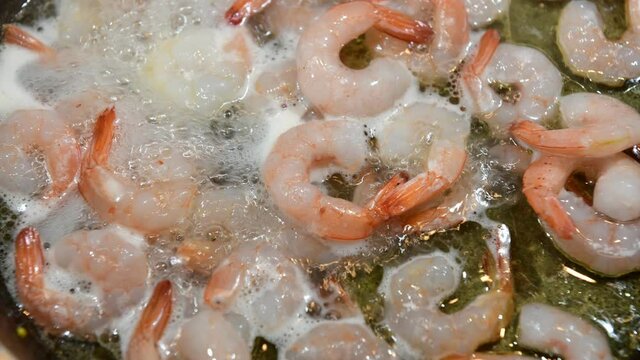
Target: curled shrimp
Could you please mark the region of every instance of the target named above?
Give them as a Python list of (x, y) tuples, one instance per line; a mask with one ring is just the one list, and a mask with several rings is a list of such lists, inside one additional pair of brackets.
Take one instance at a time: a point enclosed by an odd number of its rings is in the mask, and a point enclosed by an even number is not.
[[(523, 191), (529, 203), (541, 219), (545, 222), (555, 235), (553, 239), (555, 246), (572, 259), (595, 272), (609, 276), (618, 276), (640, 269), (640, 243), (638, 239), (640, 232), (640, 210), (634, 194), (638, 194), (640, 190), (640, 165), (623, 153), (611, 157), (593, 160), (544, 156), (530, 165), (523, 177)], [(580, 196), (564, 190), (565, 183), (574, 170), (585, 169), (589, 172), (595, 172), (598, 179), (594, 193), (594, 207), (589, 206)], [(612, 216), (617, 216), (623, 220), (617, 220)]]
[(426, 25), (394, 11), (361, 0), (334, 6), (318, 20), (305, 29), (298, 44), (296, 57), (300, 90), (305, 97), (322, 112), (335, 115), (370, 116), (387, 109), (409, 88), (412, 76), (403, 64), (396, 60), (385, 58), (374, 58), (367, 68), (359, 70), (350, 69), (340, 61), (339, 52), (345, 44), (374, 26), (393, 36), (404, 40), (425, 43), (431, 38), (431, 30)]
[(509, 44), (501, 44), (497, 30), (489, 30), (483, 35), (474, 58), (463, 68), (461, 76), (462, 102), (466, 108), (487, 122), (497, 134), (504, 136), (510, 125), (517, 120), (529, 120), (539, 122), (555, 114), (557, 101), (560, 96), (563, 84), (561, 75), (555, 66), (544, 54), (532, 48)]
[(640, 3), (636, 0), (626, 0), (626, 16), (628, 28), (618, 41), (609, 40), (603, 32), (604, 23), (598, 12), (596, 4), (587, 1), (578, 0), (567, 3), (560, 16), (556, 32), (558, 45), (562, 53), (565, 62), (572, 72), (596, 82), (612, 86), (622, 86), (626, 79), (640, 77), (640, 64), (637, 60), (640, 56)]
[(45, 194), (46, 198), (56, 197), (64, 193), (74, 181), (80, 165), (80, 149), (75, 137), (70, 129), (56, 112), (47, 110), (21, 110), (13, 113), (10, 117), (0, 124), (0, 172), (2, 180), (0, 185), (7, 190), (28, 193), (32, 193), (44, 185), (42, 179), (35, 173), (33, 153), (42, 152), (46, 169), (50, 184)]
[(55, 259), (59, 266), (68, 270), (88, 277), (99, 286), (102, 294), (99, 298), (93, 298), (89, 301), (83, 300), (65, 293), (49, 288), (45, 281), (45, 259), (39, 233), (33, 228), (25, 228), (17, 235), (15, 260), (16, 264), (16, 281), (18, 292), (25, 308), (35, 321), (53, 333), (68, 331), (83, 334), (90, 334), (95, 331), (108, 320), (136, 302), (142, 295), (148, 271), (144, 254), (129, 242), (123, 239), (118, 232), (111, 229), (75, 232), (53, 246)]
[[(383, 154), (383, 159), (392, 157), (406, 161), (417, 155), (420, 163), (420, 173), (405, 183), (398, 186), (381, 200), (379, 204), (389, 215), (395, 216), (405, 212), (432, 199), (452, 186), (462, 173), (467, 158), (466, 147), (466, 139), (470, 131), (470, 123), (468, 119), (452, 111), (428, 103), (418, 103), (404, 109), (397, 116), (379, 135), (379, 145)], [(392, 162), (388, 159), (384, 162)]]
[(508, 231), (505, 227), (497, 228), (497, 245), (492, 251), (496, 262), (495, 266), (496, 272), (492, 289), (487, 293), (480, 295), (463, 309), (453, 314), (445, 314), (440, 311), (441, 302), (452, 294), (459, 285), (461, 270), (453, 255), (440, 252), (416, 257), (385, 275), (385, 321), (398, 338), (408, 345), (410, 354), (405, 356), (420, 358), (441, 359), (450, 356), (470, 356), (478, 346), (499, 339), (501, 330), (508, 324), (513, 310), (512, 287), (508, 256)]
[(165, 329), (170, 319), (173, 305), (172, 296), (172, 283), (168, 280), (163, 280), (157, 284), (142, 313), (128, 346), (125, 359), (130, 360), (138, 359), (147, 360), (160, 360), (161, 358), (157, 349), (157, 343), (162, 337)]
[(613, 155), (632, 147), (640, 141), (640, 114), (633, 108), (616, 99), (604, 95), (587, 93), (577, 93), (560, 98), (560, 112), (566, 129), (548, 130), (537, 124), (527, 121), (522, 121), (514, 124), (511, 130), (512, 134), (535, 149), (545, 153), (559, 156), (580, 157), (601, 157)]
[(578, 317), (551, 306), (538, 303), (531, 303), (523, 306), (519, 317), (518, 334), (518, 341), (522, 346), (547, 353), (560, 355), (567, 360), (606, 360), (613, 359), (606, 336), (592, 324)]
[(158, 182), (145, 187), (141, 187), (131, 181), (116, 173), (109, 164), (109, 155), (114, 137), (116, 116), (114, 107), (105, 110), (98, 118), (95, 127), (92, 144), (86, 153), (82, 164), (79, 185), (79, 190), (87, 202), (104, 220), (121, 224), (146, 233), (157, 233), (175, 226), (183, 221), (189, 214), (191, 203), (196, 191), (195, 185), (189, 179), (180, 179)]
[(324, 322), (316, 326), (300, 337), (286, 349), (284, 358), (290, 360), (310, 360), (322, 358), (337, 359), (369, 359), (373, 360), (390, 359), (396, 358), (395, 354), (383, 340), (379, 338), (366, 326), (344, 321), (346, 322)]
[(371, 234), (378, 225), (388, 218), (388, 214), (378, 204), (393, 188), (402, 182), (399, 177), (393, 178), (367, 206), (361, 207), (349, 201), (325, 195), (319, 188), (311, 183), (311, 170), (328, 165), (336, 166), (348, 173), (355, 173), (366, 164), (367, 150), (366, 140), (362, 133), (363, 126), (351, 121), (317, 121), (306, 123), (290, 129), (279, 137), (264, 164), (263, 175), (266, 187), (277, 207), (288, 217), (296, 221), (311, 233), (327, 239), (346, 240), (357, 240), (365, 238)]
[(376, 30), (369, 31), (366, 35), (365, 42), (378, 54), (384, 56), (392, 56), (400, 59), (406, 63), (407, 67), (423, 81), (429, 83), (434, 83), (446, 79), (459, 65), (466, 54), (469, 43), (469, 32), (467, 14), (463, 0), (436, 0), (424, 1), (406, 0), (401, 3), (403, 11), (407, 11), (409, 15), (424, 21), (429, 24), (433, 32), (433, 38), (428, 44), (418, 45), (400, 40)]

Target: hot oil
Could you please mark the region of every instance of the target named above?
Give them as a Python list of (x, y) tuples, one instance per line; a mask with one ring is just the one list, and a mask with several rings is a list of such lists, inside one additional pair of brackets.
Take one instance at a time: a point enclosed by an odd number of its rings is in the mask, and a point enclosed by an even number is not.
[[(456, 253), (464, 273), (459, 290), (442, 304), (442, 311), (454, 312), (488, 289), (483, 257), (488, 253), (483, 241), (494, 220), (509, 225), (512, 237), (512, 253), (518, 306), (530, 301), (546, 301), (597, 322), (607, 331), (613, 347), (620, 358), (633, 358), (640, 349), (637, 332), (640, 316), (634, 304), (640, 296), (639, 276), (632, 275), (616, 280), (600, 278), (570, 263), (552, 246), (520, 192), (520, 179), (499, 165), (498, 156), (489, 150), (498, 145), (510, 145), (489, 138), (488, 130), (479, 122), (474, 123), (469, 149), (472, 160), (466, 172), (476, 186), (471, 189), (475, 213), (469, 214), (472, 221), (444, 233), (398, 236), (398, 224), (392, 224), (367, 242), (358, 246), (341, 245), (312, 239), (282, 222), (261, 183), (260, 165), (278, 135), (299, 123), (304, 104), (294, 101), (260, 107), (245, 101), (225, 104), (215, 111), (202, 114), (149, 94), (147, 86), (136, 74), (147, 62), (146, 55), (159, 42), (194, 26), (211, 25), (220, 20), (224, 6), (206, 1), (157, 1), (150, 9), (130, 11), (123, 17), (115, 17), (108, 6), (102, 16), (103, 26), (92, 29), (83, 37), (59, 39), (61, 43), (71, 46), (79, 42), (85, 50), (86, 58), (68, 60), (72, 66), (50, 69), (34, 64), (19, 74), (20, 80), (36, 97), (21, 99), (23, 106), (49, 106), (57, 100), (92, 87), (103, 89), (110, 101), (116, 102), (120, 123), (112, 157), (118, 172), (144, 185), (168, 174), (156, 161), (175, 155), (176, 161), (189, 163), (193, 168), (185, 171), (195, 178), (202, 192), (224, 191), (228, 198), (219, 205), (236, 209), (228, 213), (210, 215), (219, 218), (251, 219), (243, 228), (208, 240), (236, 243), (267, 240), (283, 248), (291, 247), (293, 259), (311, 272), (318, 271), (325, 276), (337, 276), (365, 314), (364, 319), (380, 336), (391, 341), (390, 333), (381, 322), (384, 304), (378, 287), (384, 276), (384, 267), (391, 268), (412, 256), (437, 251)], [(22, 214), (20, 218), (9, 214), (3, 223), (6, 236), (2, 274), (12, 274), (12, 237), (19, 225), (36, 222), (47, 238), (55, 239), (67, 232), (81, 228), (99, 228), (102, 224), (75, 198), (53, 208), (40, 208), (14, 195), (9, 207)], [(178, 304), (162, 349), (166, 350), (181, 320), (194, 314), (201, 305), (199, 290), (205, 280), (189, 273), (174, 255), (175, 248), (190, 235), (206, 236), (212, 232), (193, 223), (185, 230), (160, 239), (151, 239), (157, 246), (148, 254), (155, 278), (172, 278), (185, 298)], [(567, 74), (555, 45), (553, 31), (561, 5), (520, 0), (512, 0), (510, 18), (499, 25), (505, 40), (530, 44), (544, 51)], [(282, 36), (255, 49), (257, 66), (252, 78), (271, 62), (287, 59), (295, 51), (295, 40)], [(107, 358), (114, 356), (92, 343), (61, 338), (48, 341), (62, 359), (73, 353)], [(595, 89), (617, 96), (637, 107), (637, 90), (632, 82), (625, 91), (596, 87), (571, 75), (565, 75), (565, 93)], [(118, 356), (118, 348), (127, 341), (131, 328), (122, 326), (118, 335), (123, 343), (115, 343), (109, 333), (98, 339)], [(424, 94), (415, 90), (379, 118), (363, 121), (374, 128), (401, 106)], [(282, 348), (314, 321), (284, 332), (272, 340)], [(502, 341), (490, 349), (508, 351), (517, 347), (513, 322)], [(620, 19), (620, 7), (605, 1), (599, 1), (609, 23)], [(91, 119), (84, 119), (78, 127), (87, 141), (91, 136)], [(254, 350), (254, 358), (274, 356), (273, 347), (267, 347), (270, 351)], [(120, 324), (134, 324), (136, 311), (121, 318)], [(231, 221), (222, 227), (238, 229), (238, 223)], [(365, 54), (356, 41), (354, 51)], [(447, 98), (434, 100), (450, 106)], [(246, 294), (246, 302), (251, 303), (252, 294)], [(0, 108), (3, 115), (12, 109)], [(443, 93), (456, 94), (454, 89)], [(257, 349), (263, 349), (256, 339)]]

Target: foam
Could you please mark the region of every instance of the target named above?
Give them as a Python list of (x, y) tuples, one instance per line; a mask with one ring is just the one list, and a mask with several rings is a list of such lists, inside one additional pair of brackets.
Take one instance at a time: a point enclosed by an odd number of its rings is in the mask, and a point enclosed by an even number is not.
[[(336, 242), (319, 239), (284, 220), (271, 201), (261, 181), (261, 167), (278, 137), (286, 131), (305, 122), (305, 115), (312, 107), (303, 99), (273, 99), (255, 92), (254, 87), (260, 75), (273, 70), (271, 65), (294, 60), (298, 34), (289, 31), (261, 47), (250, 45), (253, 62), (244, 99), (202, 112), (180, 106), (154, 92), (153, 85), (140, 79), (150, 53), (167, 40), (184, 32), (206, 27), (219, 27), (229, 1), (194, 0), (187, 3), (176, 0), (158, 0), (153, 2), (99, 1), (88, 7), (100, 16), (85, 17), (87, 9), (82, 1), (60, 0), (61, 18), (35, 24), (44, 31), (29, 30), (61, 51), (57, 63), (43, 64), (29, 51), (12, 46), (5, 47), (0, 53), (0, 120), (18, 108), (55, 108), (60, 101), (98, 90), (100, 97), (81, 118), (70, 119), (85, 150), (91, 140), (94, 116), (108, 104), (115, 104), (118, 120), (110, 161), (116, 171), (141, 186), (170, 178), (189, 178), (199, 185), (201, 193), (221, 194), (219, 201), (198, 200), (201, 206), (228, 206), (234, 208), (216, 212), (200, 211), (203, 218), (216, 222), (229, 231), (229, 247), (266, 241), (300, 264), (330, 264), (344, 257), (371, 258), (397, 245), (397, 237), (383, 232), (363, 242)], [(174, 284), (174, 306), (171, 321), (159, 347), (164, 355), (172, 354), (181, 324), (203, 308), (202, 294), (205, 283), (191, 274), (175, 254), (176, 238), (200, 235), (207, 231), (194, 215), (180, 233), (162, 236), (148, 251), (151, 273), (145, 295), (146, 300), (158, 279), (169, 278)], [(253, 325), (268, 322), (260, 318), (254, 306), (276, 289), (277, 281), (281, 276), (266, 259), (259, 259), (264, 281), (260, 286), (242, 293), (232, 307), (239, 325), (244, 318), (250, 326), (238, 326), (249, 340), (260, 334), (283, 350), (297, 338), (324, 321), (306, 314), (306, 305), (318, 296), (302, 268), (294, 265), (293, 276), (302, 295), (294, 315), (269, 331)], [(74, 184), (63, 199), (45, 201), (35, 196), (3, 192), (3, 197), (11, 209), (20, 215), (20, 226), (35, 225), (49, 246), (75, 230), (101, 228), (104, 224), (90, 211)], [(437, 105), (469, 118), (460, 108), (429, 90), (421, 91), (416, 82), (391, 108), (375, 116), (359, 119), (370, 138), (380, 133), (402, 109), (418, 101)], [(122, 348), (126, 349), (135, 324), (146, 302), (142, 302), (101, 328), (120, 334)], [(48, 283), (60, 290), (84, 287), (86, 279), (51, 266), (47, 276)], [(481, 214), (489, 204), (481, 196), (471, 196), (468, 218), (489, 226), (495, 225)], [(77, 295), (94, 302), (102, 295), (95, 285)], [(14, 270), (13, 252), (2, 259), (3, 273), (9, 274)], [(491, 175), (487, 172), (473, 178), (472, 185), (484, 181)], [(361, 315), (344, 320), (364, 325)], [(74, 19), (89, 19), (96, 22), (73, 23)], [(319, 171), (320, 178), (338, 169)], [(15, 284), (9, 280), (10, 290), (15, 298)], [(223, 33), (228, 37), (233, 28), (225, 27)], [(342, 117), (327, 117), (326, 122)]]

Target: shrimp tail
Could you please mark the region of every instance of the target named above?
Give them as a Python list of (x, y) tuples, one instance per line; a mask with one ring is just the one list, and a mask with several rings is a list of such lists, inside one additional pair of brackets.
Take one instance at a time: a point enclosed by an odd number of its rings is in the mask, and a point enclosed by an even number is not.
[(610, 132), (609, 128), (605, 126), (587, 126), (579, 128), (573, 128), (550, 130), (536, 123), (529, 120), (524, 120), (516, 123), (511, 127), (511, 131), (514, 136), (532, 147), (544, 153), (567, 157), (602, 157), (611, 155), (623, 151), (628, 148), (631, 140), (627, 134), (623, 134), (619, 136), (601, 135)]
[(43, 277), (45, 260), (42, 248), (40, 236), (37, 230), (31, 227), (27, 227), (19, 232), (17, 237), (15, 246), (16, 250), (15, 260), (17, 281), (25, 285), (24, 287), (18, 286), (19, 290), (28, 291), (33, 287), (42, 287), (44, 281)]
[(162, 338), (172, 312), (172, 283), (168, 280), (163, 280), (157, 284), (140, 318), (135, 330), (128, 349), (126, 358), (130, 360), (135, 359), (160, 359), (156, 346), (157, 342)]
[(222, 263), (218, 268), (216, 268), (211, 276), (204, 293), (204, 301), (210, 306), (215, 309), (222, 309), (228, 304), (229, 300), (233, 298), (242, 285), (241, 280), (244, 275), (245, 270), (245, 266), (237, 262)]
[(393, 195), (396, 189), (405, 184), (409, 180), (409, 175), (404, 172), (400, 172), (392, 177), (378, 192), (369, 203), (366, 208), (374, 214), (374, 218), (379, 219), (380, 222), (384, 221), (390, 217), (389, 213), (383, 204), (387, 202), (387, 198)]
[[(462, 172), (466, 161), (466, 154), (463, 152), (455, 156), (445, 156), (451, 160), (447, 173), (436, 171), (428, 171), (420, 174), (412, 179), (402, 186), (399, 186), (386, 196), (380, 205), (383, 210), (391, 216), (397, 216), (422, 204), (440, 194), (451, 186), (458, 178)], [(444, 154), (455, 153), (455, 151), (449, 150), (445, 150)], [(441, 164), (437, 168), (444, 168)]]
[(413, 208), (424, 200), (440, 192), (438, 189), (443, 189), (446, 187), (443, 183), (443, 178), (431, 172), (427, 172), (419, 175), (414, 178), (405, 185), (394, 191), (383, 201), (381, 205), (383, 209), (392, 216), (397, 216)]
[(498, 31), (494, 29), (488, 29), (483, 35), (478, 45), (477, 51), (475, 55), (467, 68), (467, 71), (475, 76), (479, 76), (484, 70), (489, 63), (500, 43), (500, 35)]
[(540, 198), (535, 189), (525, 189), (523, 191), (529, 202), (534, 209), (539, 215), (554, 231), (557, 235), (566, 240), (570, 240), (576, 229), (575, 225), (557, 198), (552, 196), (548, 196)]
[(374, 27), (378, 30), (401, 40), (421, 44), (427, 44), (432, 40), (434, 32), (430, 26), (418, 20), (412, 18), (404, 14), (382, 6), (374, 4), (378, 20)]
[(5, 43), (15, 45), (34, 51), (43, 55), (52, 55), (56, 52), (52, 48), (46, 45), (42, 42), (17, 26), (13, 24), (7, 24), (2, 26), (2, 29), (4, 34), (3, 39)]
[(93, 142), (87, 156), (87, 158), (90, 164), (100, 165), (104, 165), (108, 163), (110, 152), (114, 137), (116, 115), (114, 106), (103, 111), (98, 117), (95, 125), (94, 132)]
[(271, 3), (271, 0), (236, 0), (226, 12), (225, 15), (225, 19), (232, 25), (241, 25), (248, 17), (261, 11)]
[(428, 232), (435, 231), (442, 229), (450, 229), (465, 221), (465, 217), (461, 214), (454, 211), (450, 208), (446, 206), (439, 206), (434, 208), (430, 208), (426, 210), (413, 213), (402, 218), (404, 225), (412, 231)]

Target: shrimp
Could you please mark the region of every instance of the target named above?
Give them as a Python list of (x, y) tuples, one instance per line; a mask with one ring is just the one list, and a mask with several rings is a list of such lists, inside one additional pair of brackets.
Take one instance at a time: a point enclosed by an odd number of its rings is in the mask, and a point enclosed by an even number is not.
[[(530, 205), (556, 236), (552, 237), (555, 246), (571, 259), (593, 271), (608, 276), (619, 276), (640, 269), (640, 244), (638, 238), (640, 231), (640, 210), (634, 194), (640, 194), (640, 164), (622, 153), (611, 157), (593, 160), (544, 156), (530, 165), (523, 177), (523, 191)], [(595, 172), (598, 179), (594, 196), (594, 207), (589, 206), (578, 196), (563, 189), (569, 176), (575, 169), (585, 169), (589, 172)], [(617, 220), (610, 215), (619, 217), (624, 220)]]
[(18, 292), (25, 308), (37, 323), (54, 333), (69, 331), (81, 334), (90, 334), (98, 330), (109, 319), (120, 314), (125, 309), (138, 301), (143, 293), (148, 271), (145, 255), (116, 230), (110, 229), (77, 232), (71, 234), (53, 247), (54, 257), (61, 267), (71, 272), (86, 276), (101, 289), (102, 294), (99, 298), (91, 297), (91, 301), (83, 300), (63, 292), (48, 288), (45, 282), (45, 259), (39, 232), (33, 228), (25, 228), (17, 235), (15, 260), (16, 264), (16, 281)]
[[(73, 133), (56, 112), (47, 110), (20, 110), (13, 113), (10, 117), (0, 124), (0, 180), (0, 186), (7, 190), (25, 193), (35, 193), (41, 186), (49, 185), (43, 197), (54, 198), (60, 196), (73, 184), (80, 165), (80, 148)], [(34, 165), (33, 154), (40, 152), (43, 156), (49, 184), (37, 174), (37, 169)]]
[(464, 0), (469, 19), (469, 23), (475, 28), (483, 27), (493, 22), (507, 14), (510, 6), (510, 0)]
[(142, 313), (128, 346), (125, 358), (128, 360), (140, 359), (145, 360), (160, 360), (161, 358), (157, 349), (157, 343), (161, 339), (170, 318), (173, 304), (172, 299), (172, 283), (166, 279), (157, 284)]
[(14, 24), (6, 24), (2, 26), (2, 31), (4, 34), (3, 39), (5, 44), (12, 44), (36, 52), (45, 60), (51, 58), (56, 54), (55, 50), (21, 28)]
[[(220, 313), (215, 311), (205, 309), (198, 312), (196, 316), (184, 322), (180, 327), (179, 336), (175, 342), (175, 355), (182, 359), (230, 359), (247, 360), (251, 359), (249, 343), (239, 332), (237, 328)], [(129, 344), (126, 355), (126, 359), (158, 360), (162, 358), (157, 345), (163, 336), (170, 319), (173, 306), (171, 281), (165, 280), (157, 284), (139, 320)]]
[(262, 13), (263, 17), (259, 21), (265, 26), (265, 30), (271, 34), (277, 35), (284, 32), (292, 32), (297, 36), (310, 24), (314, 23), (325, 10), (325, 5), (339, 2), (332, 0), (328, 1), (324, 0), (279, 0), (275, 1), (267, 0), (236, 0), (229, 8), (225, 14), (225, 19), (232, 25), (240, 25), (253, 16), (258, 13)]
[(640, 56), (640, 3), (636, 0), (626, 0), (626, 16), (628, 28), (618, 41), (609, 40), (603, 32), (604, 24), (595, 4), (587, 1), (576, 0), (568, 3), (563, 10), (560, 16), (557, 29), (557, 42), (566, 64), (573, 73), (587, 78), (592, 81), (611, 86), (622, 86), (627, 79), (635, 78), (640, 76), (640, 64), (637, 60)]
[(404, 0), (400, 10), (407, 11), (409, 15), (429, 23), (433, 31), (433, 38), (429, 44), (419, 45), (405, 42), (376, 30), (371, 30), (366, 34), (365, 41), (376, 54), (383, 56), (391, 56), (401, 59), (413, 73), (418, 75), (422, 81), (429, 83), (435, 83), (448, 77), (458, 66), (465, 56), (469, 43), (469, 32), (467, 14), (463, 0), (432, 0), (426, 1)]
[(268, 191), (277, 207), (288, 217), (296, 221), (311, 233), (327, 239), (344, 240), (355, 240), (367, 238), (388, 216), (378, 203), (397, 186), (403, 182), (398, 175), (393, 179), (364, 208), (346, 200), (331, 197), (322, 193), (320, 189), (311, 183), (310, 174), (311, 170), (328, 164), (337, 166), (348, 173), (355, 173), (366, 164), (367, 150), (366, 138), (362, 135), (363, 127), (353, 121), (342, 121), (309, 122), (290, 129), (280, 136), (267, 158), (263, 168), (263, 178)]
[[(214, 310), (225, 311), (230, 311), (237, 307), (241, 307), (245, 312), (237, 311), (247, 318), (253, 326), (260, 328), (267, 335), (285, 329), (290, 321), (305, 313), (307, 288), (300, 270), (295, 264), (269, 245), (264, 243), (239, 247), (213, 271), (204, 293), (205, 302)], [(243, 292), (261, 293), (249, 304), (242, 306), (241, 296)]]
[(488, 30), (483, 36), (473, 59), (463, 68), (461, 78), (462, 102), (464, 106), (489, 124), (497, 135), (505, 136), (510, 125), (517, 120), (529, 120), (538, 122), (548, 118), (555, 114), (558, 99), (561, 93), (563, 83), (561, 74), (554, 65), (544, 54), (532, 48), (516, 45), (499, 43), (499, 34), (494, 30)]
[(155, 182), (146, 187), (140, 187), (117, 173), (112, 169), (109, 163), (109, 154), (114, 137), (116, 116), (114, 107), (104, 111), (97, 119), (92, 143), (85, 155), (82, 164), (79, 185), (79, 190), (86, 201), (104, 220), (121, 224), (146, 233), (157, 233), (175, 226), (182, 222), (189, 214), (191, 203), (196, 191), (196, 186), (188, 179), (179, 179)]
[(398, 338), (411, 349), (404, 357), (436, 359), (440, 359), (455, 355), (462, 356), (470, 356), (479, 345), (497, 340), (501, 331), (508, 324), (513, 310), (512, 287), (508, 256), (508, 230), (502, 227), (497, 229), (496, 247), (492, 250), (496, 263), (496, 272), (492, 288), (488, 293), (480, 295), (462, 310), (452, 314), (445, 314), (440, 311), (441, 302), (453, 293), (460, 283), (461, 270), (453, 255), (440, 252), (415, 257), (388, 273), (383, 281), (385, 294), (385, 321)]
[(528, 356), (509, 354), (493, 354), (479, 353), (475, 353), (470, 356), (451, 356), (446, 358), (446, 360), (534, 360), (538, 358)]
[(452, 111), (431, 104), (417, 103), (400, 112), (379, 135), (379, 146), (381, 150), (383, 161), (390, 163), (391, 157), (405, 161), (419, 160), (421, 172), (406, 183), (397, 187), (386, 196), (379, 204), (390, 216), (396, 216), (426, 202), (451, 187), (459, 177), (465, 165), (467, 157), (466, 150), (466, 139), (470, 131), (470, 120)]
[(539, 303), (531, 303), (523, 306), (519, 317), (518, 334), (518, 342), (523, 346), (539, 351), (560, 355), (567, 360), (600, 360), (615, 359), (611, 353), (606, 336), (592, 324), (578, 317), (551, 306)]
[(196, 316), (184, 323), (181, 327), (180, 336), (177, 342), (177, 353), (181, 358), (190, 360), (203, 359), (228, 359), (247, 360), (251, 359), (250, 346), (249, 340), (245, 339), (237, 327), (219, 312), (210, 310), (204, 310), (199, 312)]
[(208, 115), (219, 109), (223, 104), (234, 101), (244, 96), (248, 87), (248, 77), (252, 67), (250, 44), (245, 29), (237, 28), (203, 29), (184, 31), (158, 44), (150, 54), (140, 74), (141, 81), (160, 97), (165, 100), (203, 115)]
[(290, 360), (310, 360), (322, 358), (337, 359), (396, 359), (395, 354), (383, 340), (378, 338), (368, 327), (355, 323), (342, 321), (340, 322), (324, 322), (316, 326), (300, 337), (286, 349), (284, 358)]
[(463, 179), (459, 181), (451, 189), (450, 193), (440, 199), (429, 201), (402, 215), (401, 218), (402, 222), (405, 226), (405, 231), (424, 233), (433, 233), (452, 228), (466, 221), (467, 215), (474, 210), (475, 205), (470, 198), (468, 182)]
[(512, 134), (537, 150), (557, 156), (582, 157), (601, 157), (610, 156), (632, 147), (640, 141), (640, 114), (633, 108), (616, 99), (604, 95), (587, 93), (577, 93), (560, 98), (560, 112), (567, 129), (548, 130), (541, 126), (527, 121), (517, 122), (511, 129)]
[(429, 41), (431, 34), (429, 27), (394, 11), (362, 1), (355, 1), (333, 7), (318, 20), (305, 29), (298, 43), (296, 58), (300, 90), (307, 100), (324, 113), (335, 115), (364, 116), (374, 115), (391, 107), (394, 102), (406, 92), (410, 85), (412, 76), (405, 66), (398, 61), (387, 58), (374, 58), (366, 69), (358, 70), (350, 69), (341, 62), (339, 55), (340, 49), (349, 41), (375, 26), (396, 37), (408, 41), (423, 43)]

